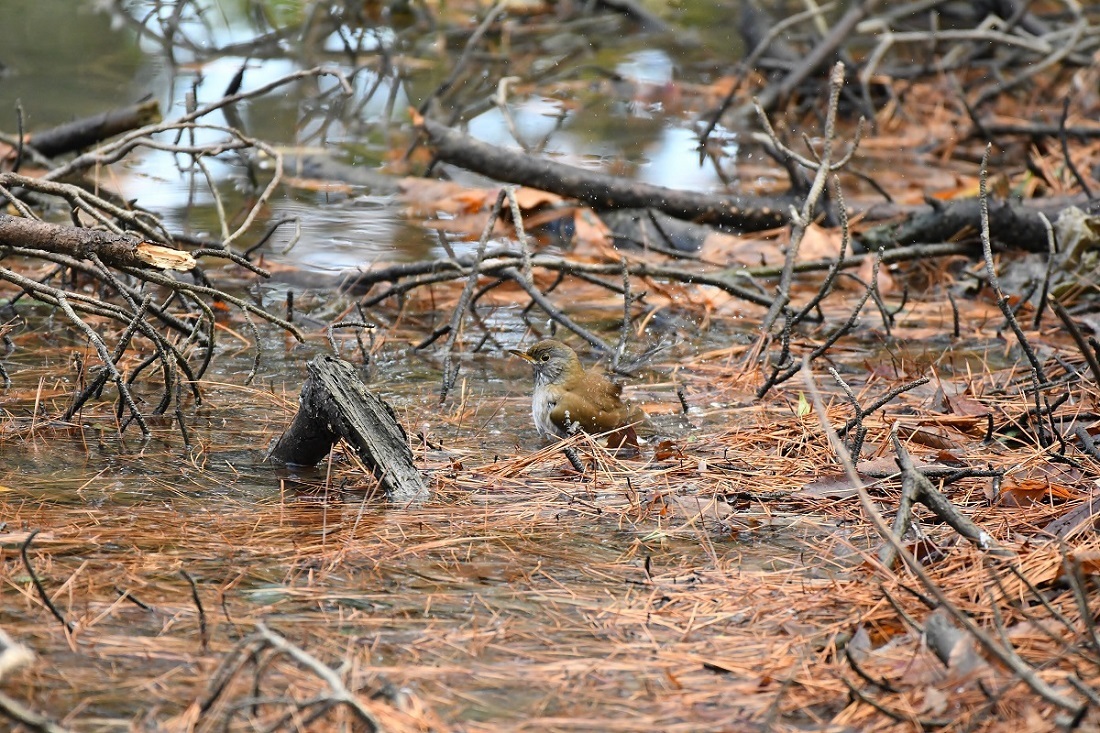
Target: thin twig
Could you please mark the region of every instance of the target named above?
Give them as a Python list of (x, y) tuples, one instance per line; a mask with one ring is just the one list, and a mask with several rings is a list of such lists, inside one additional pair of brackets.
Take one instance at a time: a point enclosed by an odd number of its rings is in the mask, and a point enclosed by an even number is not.
[(179, 573), (189, 584), (191, 592), (192, 600), (197, 610), (199, 624), (201, 649), (204, 654), (208, 651), (209, 641), (209, 635), (205, 611), (198, 590), (196, 582), (193, 578), (186, 570), (181, 568)]
[(49, 596), (37, 575), (28, 557), (28, 550), (34, 538), (41, 530), (32, 530), (20, 548), (20, 555), (24, 566), (41, 600), (51, 613), (62, 625), (68, 634), (75, 630), (75, 624), (67, 620), (55, 605)]
[(452, 314), (447, 341), (444, 350), (443, 372), (439, 400), (439, 404), (443, 404), (449, 392), (457, 379), (459, 368), (453, 362), (454, 357), (453, 353), (461, 328), (465, 312), (468, 307), (478, 280), (480, 266), (485, 255), (487, 244), (506, 198), (506, 190), (500, 189), (478, 243), (477, 253), (468, 273), (465, 285)]

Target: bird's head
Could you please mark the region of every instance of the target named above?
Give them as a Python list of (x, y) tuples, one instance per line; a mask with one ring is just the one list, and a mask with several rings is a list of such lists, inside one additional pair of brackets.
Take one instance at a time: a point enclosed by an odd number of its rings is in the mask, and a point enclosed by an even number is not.
[(564, 343), (554, 340), (543, 340), (531, 346), (525, 351), (509, 349), (509, 352), (523, 359), (531, 364), (534, 370), (536, 385), (557, 383), (565, 381), (575, 374), (584, 372), (576, 352)]

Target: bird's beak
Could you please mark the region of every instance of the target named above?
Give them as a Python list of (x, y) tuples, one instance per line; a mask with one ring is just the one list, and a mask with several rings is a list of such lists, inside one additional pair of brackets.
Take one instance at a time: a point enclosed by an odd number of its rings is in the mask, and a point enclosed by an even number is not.
[(534, 361), (532, 357), (527, 354), (527, 352), (514, 349), (508, 349), (508, 352), (523, 359), (529, 363), (533, 363)]

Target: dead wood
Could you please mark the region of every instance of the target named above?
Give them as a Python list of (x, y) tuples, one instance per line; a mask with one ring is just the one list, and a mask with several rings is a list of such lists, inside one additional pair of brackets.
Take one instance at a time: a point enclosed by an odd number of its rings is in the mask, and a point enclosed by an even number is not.
[[(905, 222), (877, 227), (864, 233), (861, 241), (868, 249), (977, 238), (981, 231), (981, 206), (978, 198), (953, 201), (945, 205), (938, 202), (930, 202), (929, 207), (913, 214)], [(1001, 248), (1043, 253), (1047, 252), (1047, 230), (1041, 216), (1052, 213), (1050, 206), (1007, 200), (989, 201), (989, 237)], [(1055, 208), (1063, 208), (1069, 204), (1059, 203)]]
[(599, 210), (652, 208), (678, 218), (717, 225), (743, 231), (760, 231), (784, 225), (789, 219), (788, 207), (794, 203), (794, 199), (735, 195), (717, 195), (674, 189), (631, 181), (535, 157), (479, 141), (437, 122), (424, 118), (419, 122), (419, 128), (427, 143), (439, 159), (503, 182), (515, 183), (581, 200)]
[[(467, 275), (474, 259), (468, 255), (454, 258), (414, 263), (401, 263), (357, 274), (345, 284), (354, 291), (366, 293), (376, 284), (382, 282), (396, 283), (390, 289), (369, 298), (364, 305), (370, 305), (432, 283), (462, 278)], [(748, 302), (767, 307), (773, 302), (769, 296), (740, 285), (744, 275), (755, 276), (755, 270), (738, 268), (723, 270), (669, 266), (645, 262), (627, 264), (628, 275), (635, 277), (665, 279), (675, 282), (712, 286)], [(536, 255), (530, 259), (532, 266), (569, 275), (613, 276), (622, 274), (622, 264), (581, 262), (555, 255)], [(523, 255), (513, 250), (496, 250), (488, 253), (478, 267), (482, 275), (510, 278), (509, 269), (523, 266)], [(815, 262), (808, 270), (827, 269), (832, 263)], [(947, 253), (958, 253), (959, 247), (951, 245), (941, 250)], [(760, 268), (765, 275), (774, 275), (775, 268)], [(607, 351), (594, 341), (582, 336), (602, 350)], [(924, 249), (924, 255), (941, 251)], [(852, 259), (853, 264), (862, 260)]]
[(707, 237), (714, 232), (711, 228), (673, 217), (652, 209), (621, 209), (605, 211), (601, 215), (601, 219), (611, 229), (613, 242), (617, 245), (634, 247), (649, 250), (675, 258), (696, 259)]
[(377, 718), (360, 699), (357, 695), (347, 687), (336, 672), (312, 655), (260, 623), (257, 627), (257, 632), (262, 639), (277, 651), (290, 657), (298, 664), (311, 671), (329, 686), (329, 695), (332, 702), (346, 706), (351, 710), (370, 733), (384, 729)]
[(959, 534), (979, 548), (996, 554), (1011, 555), (1012, 553), (1002, 547), (995, 541), (990, 533), (982, 529), (955, 507), (947, 497), (935, 488), (927, 477), (915, 468), (910, 455), (894, 434), (893, 438), (894, 448), (898, 455), (898, 462), (902, 472), (903, 492), (909, 495), (932, 511), (938, 518), (956, 530)]
[[(1003, 643), (995, 638), (947, 596), (943, 588), (935, 582), (924, 567), (890, 530), (885, 523), (859, 475), (848, 451), (832, 426), (808, 359), (803, 359), (801, 373), (811, 397), (815, 411), (833, 449), (849, 480), (856, 488), (864, 511), (880, 538), (887, 542), (937, 603), (972, 636), (976, 643), (1010, 669), (1017, 679), (1025, 684), (1037, 695), (1050, 704), (1070, 713), (1078, 712), (1087, 705), (1065, 694), (1040, 676), (1039, 669), (1027, 663), (1007, 640)], [(979, 540), (992, 540), (987, 536), (980, 533)], [(895, 449), (901, 444), (895, 438)], [(899, 460), (903, 454), (899, 450)]]
[[(162, 414), (175, 404), (175, 417), (188, 444), (181, 404), (184, 384), (198, 401), (198, 385), (215, 351), (215, 311), (208, 301), (219, 301), (239, 308), (257, 351), (249, 382), (259, 365), (261, 337), (253, 316), (283, 328), (300, 341), (305, 338), (298, 328), (254, 303), (213, 286), (197, 265), (197, 257), (224, 258), (263, 278), (269, 274), (232, 251), (231, 244), (249, 230), (282, 179), (282, 160), (278, 150), (235, 129), (200, 121), (205, 116), (235, 102), (255, 97), (305, 77), (332, 74), (341, 80), (340, 91), (349, 88), (341, 72), (322, 69), (300, 70), (253, 90), (231, 94), (169, 122), (154, 121), (84, 153), (37, 178), (0, 172), (0, 198), (20, 216), (0, 215), (0, 253), (55, 264), (53, 272), (30, 277), (10, 268), (0, 268), (0, 280), (15, 286), (17, 294), (10, 306), (24, 298), (57, 309), (75, 332), (93, 346), (102, 367), (90, 370), (86, 383), (79, 384), (61, 419), (70, 420), (91, 398), (99, 396), (108, 380), (116, 385), (119, 396), (117, 414), (120, 431), (137, 422), (145, 439), (151, 435), (139, 398), (130, 387), (152, 364), (160, 366), (162, 394), (150, 413)], [(220, 245), (186, 252), (176, 248), (173, 235), (154, 214), (79, 186), (63, 182), (93, 167), (115, 164), (139, 148), (158, 149), (192, 161), (195, 170), (206, 171), (205, 162), (223, 155), (238, 157), (245, 152), (263, 152), (274, 161), (274, 172), (267, 184), (259, 185), (230, 225), (230, 214), (207, 174), (221, 229)], [(56, 201), (78, 226), (66, 226), (43, 221), (56, 213), (49, 206)], [(185, 135), (200, 129), (213, 134), (212, 142), (184, 141)], [(58, 273), (67, 273), (75, 286), (51, 283)], [(142, 347), (147, 349), (130, 368), (129, 355)], [(135, 114), (154, 114), (154, 107), (135, 107)], [(175, 276), (174, 271), (188, 272), (197, 283)], [(174, 132), (174, 142), (157, 136)], [(114, 130), (106, 121), (99, 132)], [(89, 278), (97, 287), (85, 288)], [(162, 333), (162, 327), (176, 334)]]
[(390, 500), (401, 503), (428, 499), (428, 487), (412, 462), (413, 457), (405, 433), (388, 404), (369, 390), (360, 380), (351, 364), (331, 356), (317, 357), (308, 364), (309, 376), (302, 388), (298, 414), (269, 454), (269, 460), (277, 464), (316, 465), (326, 456), (338, 440), (344, 439), (354, 448), (361, 459), (380, 481)]
[[(193, 257), (186, 252), (156, 245), (134, 236), (100, 230), (54, 224), (27, 218), (0, 214), (0, 247), (20, 247), (63, 255), (84, 260), (95, 256), (111, 267), (154, 268), (189, 271), (197, 265)], [(0, 185), (6, 184), (5, 176), (0, 173)]]
[(100, 142), (114, 136), (143, 126), (159, 122), (161, 118), (159, 102), (154, 99), (137, 104), (72, 121), (47, 130), (32, 133), (26, 136), (26, 143), (44, 156), (51, 157), (81, 149)]

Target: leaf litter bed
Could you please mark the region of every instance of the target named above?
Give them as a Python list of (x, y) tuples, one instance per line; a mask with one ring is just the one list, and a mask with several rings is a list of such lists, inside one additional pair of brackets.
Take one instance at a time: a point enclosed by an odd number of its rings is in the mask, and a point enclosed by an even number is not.
[[(712, 236), (702, 245), (700, 268), (669, 267), (654, 253), (614, 249), (597, 227), (566, 256), (531, 251), (521, 235), (501, 252), (451, 257), (409, 277), (376, 270), (360, 274), (359, 310), (386, 326), (370, 345), (374, 387), (395, 405), (434, 497), (422, 507), (387, 506), (371, 496), (373, 483), (348, 451), (316, 470), (278, 474), (261, 455), (293, 415), (305, 352), (325, 347), (316, 327), (299, 350), (253, 325), (244, 299), (182, 331), (212, 354), (215, 330), (232, 340), (266, 339), (257, 388), (240, 388), (249, 367), (225, 357), (224, 343), (203, 407), (176, 391), (174, 404), (187, 412), (189, 451), (161, 411), (126, 403), (150, 441), (137, 447), (116, 437), (119, 420), (97, 396), (74, 413), (85, 429), (46, 418), (65, 413), (89, 352), (59, 356), (53, 327), (20, 334), (23, 358), (46, 366), (18, 370), (0, 428), (0, 709), (30, 730), (1025, 730), (1095, 726), (1100, 639), (1094, 627), (1100, 548), (1094, 533), (1096, 374), (1084, 369), (1089, 350), (1009, 288), (1023, 331), (1012, 336), (971, 240), (937, 244), (887, 271), (896, 252), (860, 254), (858, 276), (835, 280), (838, 295), (817, 304), (820, 326), (802, 314), (785, 328), (758, 301), (802, 303), (835, 291), (780, 264), (781, 251), (815, 261), (818, 273), (837, 259), (841, 235), (813, 225), (813, 198), (790, 235)], [(481, 355), (482, 344), (516, 336), (525, 291), (583, 305), (565, 310), (593, 330), (621, 319), (648, 337), (710, 333), (659, 353), (630, 393), (651, 411), (661, 434), (637, 456), (611, 455), (582, 436), (570, 438), (586, 467), (572, 470), (559, 445), (540, 446), (526, 415), (529, 373), (496, 355)], [(910, 85), (906, 111), (878, 115), (879, 132), (869, 149), (896, 172), (899, 149), (920, 169), (902, 173), (901, 200), (986, 194), (939, 79)], [(85, 300), (82, 316), (117, 349), (120, 375), (146, 359), (120, 324), (142, 324), (146, 305), (112, 309), (112, 322)], [(1027, 167), (1004, 173), (1010, 188), (1038, 194), (1038, 170), (1050, 194), (1072, 187), (1058, 151), (1028, 147)], [(1086, 305), (1095, 274), (1069, 260), (1053, 285), (1068, 306)], [(505, 196), (459, 194), (458, 213), (476, 215), (452, 229), (477, 232)], [(898, 514), (913, 523), (895, 547), (872, 522)], [(449, 336), (442, 365), (405, 347)], [(59, 307), (82, 286), (38, 288), (40, 302)], [(986, 294), (944, 303), (943, 293), (963, 293), (952, 279), (976, 281)], [(833, 141), (840, 82), (833, 83), (824, 139)], [(436, 399), (440, 378), (462, 374), (449, 402)], [(133, 387), (143, 406), (155, 402), (155, 378)], [(462, 332), (468, 305), (485, 338)], [(831, 160), (815, 150), (805, 168), (821, 173)], [(801, 355), (815, 355), (811, 379), (798, 373)], [(13, 184), (55, 196), (55, 189), (12, 177)], [(928, 509), (941, 491), (954, 513)], [(485, 285), (471, 302), (458, 281)], [(424, 214), (443, 219), (439, 193)], [(177, 300), (183, 319), (200, 299)], [(913, 150), (931, 137), (942, 149)]]
[[(888, 571), (875, 560), (879, 545), (850, 486), (832, 467), (825, 432), (796, 380), (778, 388), (768, 401), (753, 402), (760, 375), (740, 367), (751, 344), (661, 360), (630, 390), (669, 437), (633, 456), (614, 456), (583, 436), (573, 437), (589, 469), (583, 477), (571, 469), (556, 445), (533, 445), (523, 368), (495, 355), (472, 359), (471, 387), (442, 411), (428, 382), (383, 388), (411, 433), (418, 464), (432, 475), (433, 500), (423, 507), (379, 507), (363, 470), (344, 452), (317, 470), (279, 476), (258, 461), (295, 409), (293, 382), (252, 390), (213, 386), (194, 430), (205, 442), (187, 460), (173, 454), (115, 452), (45, 425), (31, 438), (10, 404), (0, 498), (4, 631), (37, 654), (39, 661), (5, 677), (6, 694), (46, 711), (74, 730), (267, 730), (283, 724), (319, 730), (363, 727), (314, 668), (257, 637), (272, 633), (333, 670), (384, 730), (572, 730), (909, 729), (913, 724), (988, 727), (1010, 720), (1028, 730), (1048, 729), (1056, 713), (963, 636), (941, 663), (918, 630), (936, 616), (919, 581), (902, 566)], [(886, 438), (895, 422), (917, 460), (934, 467), (978, 466), (1005, 472), (1005, 479), (965, 478), (944, 487), (953, 502), (1015, 557), (991, 557), (925, 511), (915, 511), (923, 533), (908, 543), (950, 601), (981, 625), (996, 629), (1053, 685), (1067, 687), (1070, 673), (1090, 685), (1092, 581), (1100, 553), (1089, 519), (1051, 530), (1051, 523), (1090, 503), (1095, 460), (1079, 453), (1063, 468), (1011, 426), (1024, 423), (1032, 405), (1013, 386), (1029, 375), (1007, 343), (985, 328), (976, 302), (961, 356), (945, 347), (932, 371), (942, 375), (865, 417), (864, 475), (884, 516), (896, 511), (900, 490)], [(836, 353), (863, 403), (928, 369), (899, 350), (873, 359), (890, 367), (867, 371), (868, 347), (851, 344)], [(951, 319), (946, 304), (912, 304), (893, 337)], [(1096, 392), (1079, 388), (1059, 416), (1089, 424)], [(101, 465), (92, 480), (52, 479), (42, 466)], [(26, 558), (71, 631), (50, 616), (19, 553), (35, 530)], [(853, 416), (845, 397), (832, 387), (827, 415), (834, 428)], [(1047, 329), (1034, 342), (1069, 354), (1066, 335)], [(668, 376), (683, 390), (690, 410), (680, 417)], [(20, 372), (29, 408), (38, 377)], [(378, 355), (400, 347), (392, 335), (375, 343)], [(987, 443), (985, 413), (994, 415), (996, 439)], [(874, 330), (860, 330), (865, 345), (877, 341)], [(86, 424), (107, 417), (85, 411)]]

